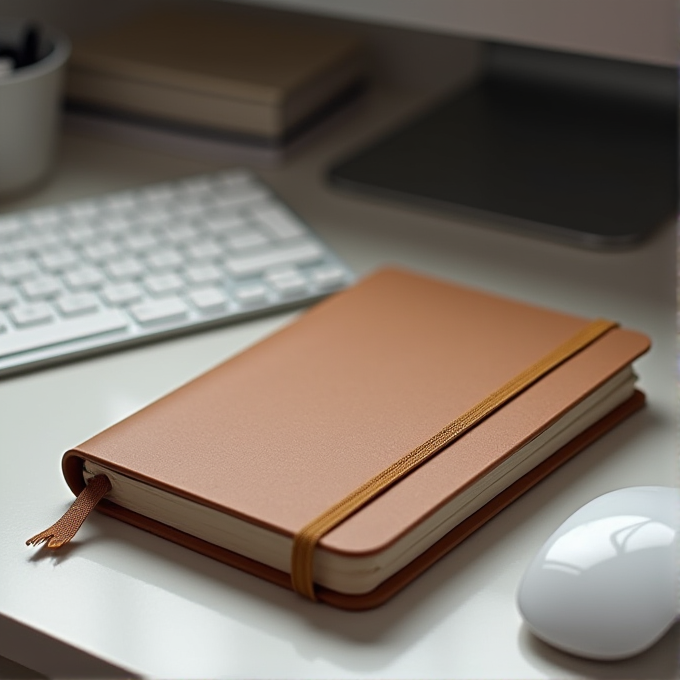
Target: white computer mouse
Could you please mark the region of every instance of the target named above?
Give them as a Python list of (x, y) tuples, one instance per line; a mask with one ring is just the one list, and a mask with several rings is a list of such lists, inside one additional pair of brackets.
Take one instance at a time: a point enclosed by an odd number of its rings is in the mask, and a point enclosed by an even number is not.
[(596, 498), (574, 513), (551, 535), (526, 570), (518, 592), (518, 607), (529, 629), (544, 641), (560, 649), (582, 657), (603, 660), (623, 659), (642, 652), (662, 637), (678, 618), (680, 569), (680, 488), (648, 486), (620, 489)]

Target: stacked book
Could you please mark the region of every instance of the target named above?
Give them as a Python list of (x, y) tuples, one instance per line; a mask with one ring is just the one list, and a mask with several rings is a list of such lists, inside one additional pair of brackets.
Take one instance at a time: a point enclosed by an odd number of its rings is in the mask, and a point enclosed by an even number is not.
[(321, 30), (259, 12), (161, 9), (146, 13), (120, 25), (75, 41), (67, 82), (67, 99), (71, 111), (124, 128), (146, 128), (149, 133), (191, 135), (217, 141), (233, 141), (266, 148), (281, 148), (352, 98), (361, 88), (365, 74), (362, 46), (355, 38), (343, 32)]

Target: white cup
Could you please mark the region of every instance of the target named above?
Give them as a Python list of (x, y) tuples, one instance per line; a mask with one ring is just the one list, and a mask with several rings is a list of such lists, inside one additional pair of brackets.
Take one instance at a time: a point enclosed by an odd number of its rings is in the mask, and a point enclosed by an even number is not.
[[(55, 158), (60, 124), (65, 67), (71, 48), (69, 39), (57, 29), (40, 27), (38, 57), (35, 63), (1, 73), (0, 78), (0, 195), (19, 192), (40, 181), (52, 167)], [(0, 19), (0, 43), (6, 44), (19, 34), (26, 22)]]

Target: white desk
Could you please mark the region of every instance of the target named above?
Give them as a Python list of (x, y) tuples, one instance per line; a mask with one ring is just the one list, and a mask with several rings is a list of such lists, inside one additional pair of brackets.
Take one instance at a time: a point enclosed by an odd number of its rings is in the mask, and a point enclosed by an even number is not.
[[(670, 223), (640, 249), (619, 253), (591, 253), (504, 233), (458, 219), (339, 193), (325, 185), (322, 173), (329, 162), (406, 110), (406, 98), (385, 92), (370, 98), (350, 119), (279, 168), (260, 172), (361, 275), (384, 263), (399, 263), (472, 285), (584, 315), (611, 317), (651, 335), (655, 348), (637, 364), (649, 406), (589, 448), (502, 513), (385, 606), (370, 612), (350, 613), (312, 604), (293, 594), (103, 516), (92, 516), (70, 548), (49, 555), (24, 546), (26, 538), (51, 523), (71, 500), (59, 468), (61, 453), (288, 321), (290, 313), (0, 381), (0, 654), (50, 676), (89, 677), (115, 672), (156, 677), (251, 678), (418, 678), (676, 677), (680, 637), (677, 625), (653, 650), (623, 664), (590, 663), (553, 651), (527, 634), (514, 603), (515, 589), (527, 562), (550, 532), (571, 512), (600, 493), (627, 485), (671, 483), (677, 479), (675, 347), (675, 233)], [(216, 166), (69, 135), (65, 139), (57, 173), (50, 183), (27, 199), (2, 206), (3, 210), (39, 205), (211, 169)]]

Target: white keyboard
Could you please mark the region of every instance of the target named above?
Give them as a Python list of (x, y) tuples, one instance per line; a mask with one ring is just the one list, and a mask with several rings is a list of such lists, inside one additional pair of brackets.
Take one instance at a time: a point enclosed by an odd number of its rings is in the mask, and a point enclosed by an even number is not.
[(60, 205), (0, 216), (0, 376), (54, 362), (199, 329), (313, 301), (352, 282), (352, 273), (317, 236), (260, 181), (246, 171), (230, 171), (169, 182)]

